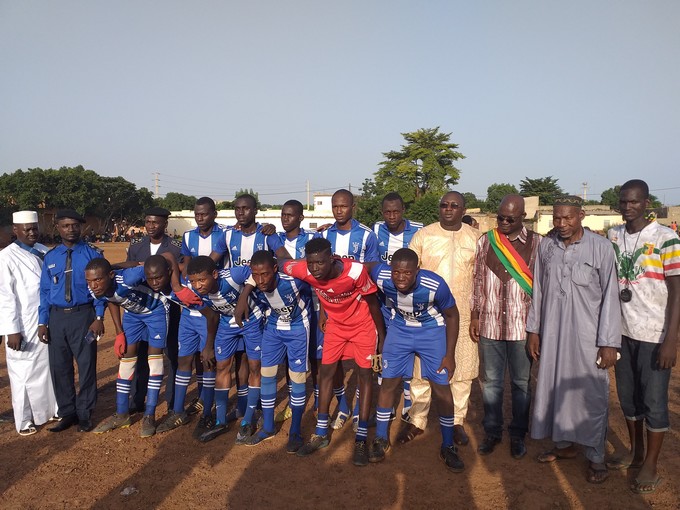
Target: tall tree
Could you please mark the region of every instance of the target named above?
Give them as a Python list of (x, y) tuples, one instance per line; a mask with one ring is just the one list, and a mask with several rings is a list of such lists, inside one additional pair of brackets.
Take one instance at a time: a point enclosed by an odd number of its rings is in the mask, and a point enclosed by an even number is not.
[(478, 199), (474, 193), (468, 192), (461, 193), (465, 199), (467, 209), (480, 208), (484, 208), (485, 204), (483, 200)]
[(459, 181), (460, 171), (454, 166), (454, 162), (465, 157), (462, 153), (458, 152), (458, 144), (450, 142), (451, 133), (441, 133), (437, 127), (429, 129), (420, 129), (416, 131), (402, 134), (407, 143), (401, 146), (401, 150), (383, 153), (385, 160), (379, 164), (379, 169), (375, 175), (376, 186), (380, 189), (399, 192), (402, 196), (407, 205), (430, 192), (440, 196)]
[(549, 177), (531, 179), (527, 177), (520, 182), (520, 194), (525, 197), (532, 196), (539, 196), (539, 205), (552, 205), (556, 198), (565, 194), (561, 187), (557, 184), (558, 179), (548, 176)]
[[(608, 206), (615, 210), (618, 210), (619, 204), (620, 184), (605, 190), (601, 193), (601, 204)], [(651, 209), (662, 207), (662, 203), (661, 203), (656, 196), (650, 193), (649, 197), (650, 199), (650, 207)]]
[(234, 197), (235, 199), (244, 194), (249, 194), (253, 196), (256, 200), (257, 208), (260, 209), (261, 207), (261, 203), (259, 199), (259, 194), (256, 192), (251, 188), (248, 189), (242, 188), (235, 193)]
[(174, 192), (168, 192), (165, 197), (156, 199), (155, 201), (157, 205), (172, 211), (185, 210), (193, 210), (197, 198), (192, 195), (186, 195), (182, 193)]
[(485, 211), (493, 213), (497, 212), (500, 203), (505, 196), (509, 194), (517, 194), (518, 190), (514, 185), (505, 183), (500, 184), (494, 183), (487, 188), (487, 196), (484, 208)]

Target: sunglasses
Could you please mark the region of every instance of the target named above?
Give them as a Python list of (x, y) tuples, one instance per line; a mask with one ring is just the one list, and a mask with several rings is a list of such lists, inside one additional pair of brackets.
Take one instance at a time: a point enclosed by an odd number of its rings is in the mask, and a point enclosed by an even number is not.
[(519, 218), (519, 217), (506, 216), (498, 215), (497, 218), (498, 223), (504, 223), (513, 224), (520, 219)]

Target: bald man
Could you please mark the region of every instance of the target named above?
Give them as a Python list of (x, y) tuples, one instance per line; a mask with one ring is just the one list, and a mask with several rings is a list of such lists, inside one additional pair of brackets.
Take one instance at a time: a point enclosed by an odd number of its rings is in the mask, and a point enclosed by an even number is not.
[[(465, 211), (465, 200), (461, 193), (453, 191), (445, 194), (439, 202), (439, 222), (426, 226), (414, 235), (409, 246), (419, 256), (420, 268), (433, 271), (442, 277), (448, 284), (457, 302), (462, 303), (469, 303), (472, 292), (473, 282), (472, 276), (476, 243), (479, 236), (479, 231), (461, 221)], [(460, 330), (455, 355), (456, 367), (450, 383), (454, 404), (454, 442), (459, 445), (466, 445), (469, 440), (463, 425), (466, 417), (472, 382), (478, 375), (479, 360), (477, 346), (469, 336), (470, 316), (465, 307), (460, 309)], [(401, 443), (407, 442), (422, 434), (426, 426), (431, 398), (430, 385), (420, 376), (420, 360), (416, 357), (413, 378), (411, 384), (412, 407), (409, 413), (410, 422), (403, 427), (397, 439)]]
[(532, 297), (533, 269), (541, 236), (525, 227), (523, 221), (526, 216), (524, 198), (515, 194), (504, 196), (498, 210), (496, 228), (489, 231), (477, 241), (473, 279), (474, 284), (471, 305), (470, 338), (478, 343), (483, 361), (483, 389), (485, 438), (478, 448), (480, 455), (489, 455), (501, 441), (503, 426), (503, 392), (506, 366), (509, 370), (512, 384), (512, 420), (508, 427), (511, 455), (518, 460), (526, 455), (524, 439), (528, 430), (531, 397), (530, 384), (531, 359), (526, 352), (526, 320)]

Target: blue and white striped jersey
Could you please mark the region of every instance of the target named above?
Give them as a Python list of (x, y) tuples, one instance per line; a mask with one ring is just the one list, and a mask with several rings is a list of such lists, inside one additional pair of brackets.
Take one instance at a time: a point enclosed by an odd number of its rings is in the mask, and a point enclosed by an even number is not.
[[(250, 271), (248, 267), (237, 267), (219, 271), (218, 278), (218, 288), (216, 292), (205, 295), (198, 295), (202, 298), (204, 305), (208, 306), (225, 318), (229, 318), (228, 322), (230, 327), (239, 328), (238, 324), (234, 321), (233, 314), (245, 282), (250, 275)], [(249, 298), (249, 303), (250, 313), (247, 319), (249, 321), (260, 321), (263, 315), (262, 310), (259, 303), (254, 300)]]
[(267, 318), (267, 327), (272, 327), (278, 330), (289, 330), (300, 327), (309, 327), (310, 315), (312, 311), (312, 294), (311, 287), (303, 281), (288, 275), (278, 273), (276, 277), (276, 288), (271, 292), (265, 292), (255, 289), (256, 300), (263, 303), (263, 306), (269, 309), (270, 313)]
[(407, 294), (403, 294), (396, 289), (391, 277), (391, 267), (384, 263), (374, 266), (371, 272), (371, 276), (382, 293), (380, 297), (385, 300), (385, 305), (391, 312), (390, 326), (434, 328), (446, 325), (442, 312), (454, 306), (456, 302), (446, 282), (438, 275), (431, 271), (420, 269), (416, 277), (416, 284), (414, 290)]
[(305, 258), (305, 246), (308, 241), (314, 238), (321, 237), (321, 234), (317, 232), (310, 232), (306, 231), (302, 228), (300, 228), (300, 233), (295, 239), (288, 239), (285, 232), (280, 232), (276, 234), (279, 239), (290, 255), (295, 259)]
[(328, 240), (331, 244), (331, 248), (334, 254), (343, 258), (351, 259), (361, 263), (368, 262), (375, 262), (379, 261), (379, 257), (377, 247), (377, 239), (374, 233), (367, 227), (356, 220), (352, 218), (351, 223), (351, 229), (347, 231), (339, 230), (335, 224), (328, 229), (322, 232), (322, 236)]
[[(230, 229), (230, 227), (215, 223), (212, 230), (208, 236), (204, 237), (201, 235), (198, 226), (194, 229), (187, 231), (183, 234), (182, 242), (181, 255), (194, 257), (200, 255), (209, 256), (213, 251), (220, 252), (218, 247), (224, 237), (224, 233)], [(227, 259), (223, 259), (219, 265), (220, 268), (224, 267)]]
[(233, 229), (226, 230), (218, 245), (216, 251), (220, 253), (228, 253), (228, 267), (249, 266), (253, 253), (262, 250), (268, 250), (275, 251), (280, 245), (277, 235), (267, 236), (261, 233), (262, 227), (258, 222), (256, 231), (251, 234), (244, 234), (241, 230)]
[(114, 271), (114, 294), (111, 296), (103, 296), (102, 299), (112, 303), (117, 304), (130, 313), (141, 315), (149, 315), (153, 313), (164, 313), (170, 308), (166, 298), (160, 294), (155, 292), (143, 283), (146, 281), (143, 265), (138, 267)]
[(381, 261), (388, 264), (391, 263), (392, 256), (398, 249), (407, 248), (414, 234), (419, 230), (423, 228), (423, 224), (418, 222), (413, 222), (408, 220), (404, 220), (405, 224), (404, 230), (399, 234), (395, 235), (390, 232), (384, 221), (379, 221), (375, 223), (373, 229), (378, 241), (378, 250)]

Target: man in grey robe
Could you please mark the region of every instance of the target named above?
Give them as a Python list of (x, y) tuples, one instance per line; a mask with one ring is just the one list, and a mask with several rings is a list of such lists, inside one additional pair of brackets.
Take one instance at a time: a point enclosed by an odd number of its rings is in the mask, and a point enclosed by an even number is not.
[(584, 452), (589, 464), (587, 480), (592, 483), (602, 483), (609, 477), (604, 460), (608, 418), (609, 368), (615, 365), (621, 342), (621, 317), (614, 249), (608, 240), (581, 227), (585, 215), (580, 197), (562, 197), (555, 202), (553, 212), (554, 234), (545, 238), (539, 248), (534, 275), (532, 304), (527, 319), (527, 350), (534, 360), (540, 360), (530, 436), (535, 439), (550, 437), (556, 443), (553, 449), (539, 456), (540, 463), (576, 457), (576, 443), (584, 446)]

